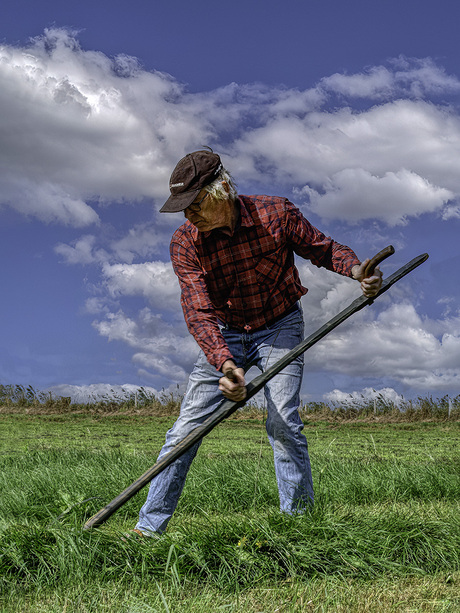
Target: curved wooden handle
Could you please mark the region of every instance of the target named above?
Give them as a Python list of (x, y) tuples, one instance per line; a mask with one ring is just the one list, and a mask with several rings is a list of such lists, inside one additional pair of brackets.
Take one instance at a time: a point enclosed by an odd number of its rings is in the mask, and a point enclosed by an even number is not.
[(364, 272), (364, 278), (371, 277), (377, 265), (385, 259), (395, 253), (395, 249), (391, 244), (382, 250), (373, 257), (368, 264)]

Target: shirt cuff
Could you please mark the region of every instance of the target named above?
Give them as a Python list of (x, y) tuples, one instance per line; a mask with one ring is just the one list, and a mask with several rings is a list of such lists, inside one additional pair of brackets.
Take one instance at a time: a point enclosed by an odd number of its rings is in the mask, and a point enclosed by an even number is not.
[(208, 357), (208, 361), (218, 370), (222, 372), (222, 368), (225, 361), (230, 360), (234, 361), (234, 357), (232, 355), (229, 351), (222, 350), (217, 353), (212, 355)]

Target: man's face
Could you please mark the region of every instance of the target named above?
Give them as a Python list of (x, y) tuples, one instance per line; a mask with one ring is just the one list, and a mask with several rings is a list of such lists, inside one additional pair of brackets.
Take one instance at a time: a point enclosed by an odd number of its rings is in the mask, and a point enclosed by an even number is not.
[(184, 210), (185, 217), (201, 232), (208, 232), (215, 229), (229, 226), (229, 211), (233, 204), (229, 199), (221, 200), (217, 200), (206, 191), (202, 190), (191, 205)]

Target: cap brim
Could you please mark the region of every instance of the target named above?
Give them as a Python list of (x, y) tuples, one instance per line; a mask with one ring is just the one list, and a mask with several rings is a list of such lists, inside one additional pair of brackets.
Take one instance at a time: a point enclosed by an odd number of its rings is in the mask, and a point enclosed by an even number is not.
[(185, 210), (194, 200), (201, 190), (201, 188), (199, 189), (185, 192), (175, 195), (171, 195), (165, 203), (160, 210), (160, 212), (179, 212)]

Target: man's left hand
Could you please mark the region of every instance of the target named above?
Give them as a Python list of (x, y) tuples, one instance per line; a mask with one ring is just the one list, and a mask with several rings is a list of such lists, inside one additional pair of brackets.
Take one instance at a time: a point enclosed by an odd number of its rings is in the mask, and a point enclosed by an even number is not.
[(365, 297), (370, 298), (375, 296), (379, 291), (382, 285), (383, 276), (382, 273), (377, 266), (370, 277), (364, 277), (364, 272), (371, 259), (367, 259), (359, 265), (354, 266), (352, 270), (353, 279), (360, 281), (362, 291)]
[(227, 360), (222, 367), (223, 373), (230, 369), (233, 373), (233, 381), (226, 376), (222, 377), (219, 381), (219, 389), (227, 399), (238, 402), (245, 399), (247, 394), (244, 372), (243, 368), (237, 368), (235, 364), (232, 360)]

